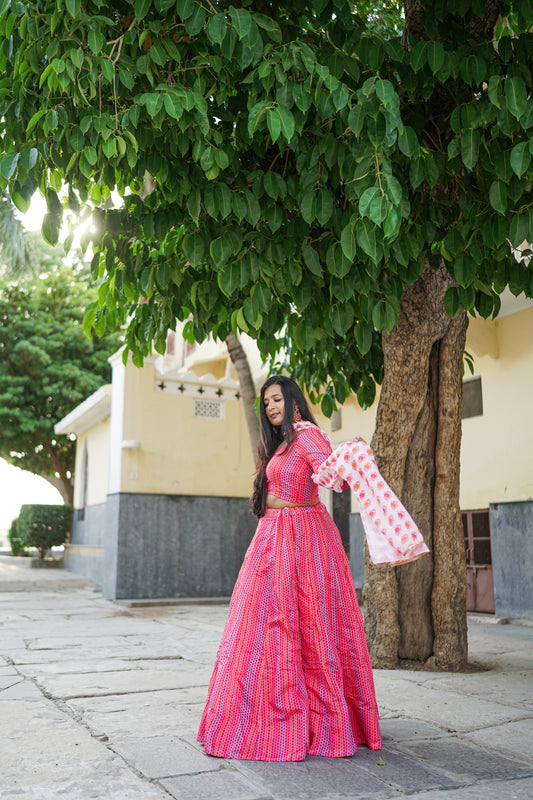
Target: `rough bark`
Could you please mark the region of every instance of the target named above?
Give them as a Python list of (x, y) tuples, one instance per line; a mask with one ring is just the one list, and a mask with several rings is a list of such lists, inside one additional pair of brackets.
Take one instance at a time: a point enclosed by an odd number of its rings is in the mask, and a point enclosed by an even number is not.
[[(458, 474), (461, 408), (461, 372), (467, 316), (462, 312), (453, 322), (446, 314), (443, 304), (444, 294), (453, 281), (443, 266), (436, 271), (427, 266), (424, 272), (403, 294), (397, 328), (383, 336), (385, 370), (372, 445), (382, 473), (418, 523), (432, 552), (414, 563), (395, 568), (372, 565), (365, 555), (365, 621), (368, 643), (374, 666), (388, 669), (402, 659), (425, 661), (433, 655), (443, 667), (452, 669), (467, 658), (462, 629), (466, 630), (466, 609), (462, 604), (464, 557), (463, 540), (449, 530), (460, 520)], [(440, 609), (447, 601), (444, 585), (453, 571), (454, 608)], [(438, 583), (434, 577), (435, 559), (440, 559)], [(439, 538), (438, 549), (433, 545), (437, 530)], [(435, 648), (437, 640), (439, 644), (438, 659)]]
[(249, 434), (252, 451), (255, 459), (258, 451), (259, 441), (259, 422), (255, 410), (255, 388), (250, 368), (246, 354), (240, 343), (233, 333), (230, 333), (225, 341), (231, 359), (236, 369), (239, 381), (242, 401)]
[[(406, 461), (403, 495), (404, 502), (424, 534), (425, 541), (432, 551), (433, 506), (432, 497), (435, 475), (436, 422), (439, 386), (438, 379), (438, 356), (439, 342), (432, 346), (429, 360), (427, 390), (423, 405), (418, 417)], [(433, 629), (430, 606), (433, 575), (432, 558), (424, 557), (397, 570), (399, 620), (400, 626), (400, 638), (398, 652), (400, 659), (425, 661), (433, 652)]]
[(433, 556), (434, 564), (434, 576), (431, 606), (435, 636), (433, 655), (436, 666), (454, 670), (462, 668), (467, 660), (466, 587), (466, 565), (463, 530), (459, 502), (459, 457), (461, 438), (462, 385), (462, 360), (464, 351), (467, 325), (467, 314), (462, 314), (451, 323), (440, 347), (439, 371), (440, 383), (436, 455), (435, 459), (436, 477), (434, 496)]

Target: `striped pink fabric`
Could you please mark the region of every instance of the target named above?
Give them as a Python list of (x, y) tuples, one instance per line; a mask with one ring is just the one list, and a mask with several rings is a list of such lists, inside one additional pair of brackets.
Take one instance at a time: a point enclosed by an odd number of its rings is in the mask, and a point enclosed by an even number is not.
[(373, 750), (381, 748), (379, 721), (370, 660), (364, 635), (363, 623), (348, 563), (337, 529), (323, 504), (312, 506), (280, 509), (267, 509), (248, 550), (233, 593), (228, 618), (216, 660), (198, 736), (207, 754), (228, 758), (274, 761), (302, 761), (308, 754), (333, 757), (350, 756), (361, 742)]
[(316, 426), (306, 423), (295, 423), (303, 426), (297, 433), (295, 438), (289, 447), (282, 445), (274, 454), (268, 463), (266, 471), (268, 493), (287, 501), (301, 505), (311, 505), (317, 502), (319, 498), (317, 486), (313, 479), (313, 473), (317, 471), (325, 460), (332, 452), (331, 444), (327, 436)]

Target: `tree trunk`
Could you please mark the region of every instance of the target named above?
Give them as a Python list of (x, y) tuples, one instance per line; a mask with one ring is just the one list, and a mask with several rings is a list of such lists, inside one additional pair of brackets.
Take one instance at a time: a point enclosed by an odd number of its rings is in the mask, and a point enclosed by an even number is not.
[(246, 354), (242, 346), (232, 332), (227, 337), (225, 341), (231, 359), (236, 369), (239, 381), (242, 401), (251, 444), (252, 452), (255, 460), (258, 452), (259, 442), (259, 421), (255, 409), (255, 398), (256, 400), (255, 388), (249, 364)]
[(73, 505), (73, 482), (68, 476), (65, 468), (58, 456), (50, 444), (46, 444), (46, 448), (55, 474), (47, 475), (42, 476), (57, 489), (60, 493), (65, 504)]
[(73, 485), (69, 482), (66, 487), (65, 484), (61, 478), (54, 475), (41, 475), (44, 479), (60, 492), (62, 499), (64, 503), (73, 506)]
[(398, 326), (383, 336), (385, 370), (372, 445), (382, 474), (402, 500), (422, 531), (431, 553), (410, 564), (395, 568), (372, 565), (365, 553), (365, 622), (368, 642), (374, 666), (389, 669), (402, 658), (422, 662), (431, 657), (441, 668), (458, 669), (466, 660), (466, 573), (463, 537), (459, 507), (459, 459), (462, 392), (462, 366), (467, 319), (463, 311), (453, 320), (448, 317), (443, 306), (444, 294), (453, 281), (443, 266), (436, 271), (427, 266), (416, 282), (406, 289), (402, 298)]

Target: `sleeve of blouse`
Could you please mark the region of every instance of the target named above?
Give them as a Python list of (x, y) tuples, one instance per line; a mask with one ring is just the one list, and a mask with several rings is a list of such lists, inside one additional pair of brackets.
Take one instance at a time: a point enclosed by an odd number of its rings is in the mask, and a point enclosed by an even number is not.
[(301, 431), (298, 435), (295, 443), (299, 454), (308, 462), (315, 473), (323, 462), (328, 458), (332, 451), (332, 446), (326, 434), (316, 427), (310, 427)]

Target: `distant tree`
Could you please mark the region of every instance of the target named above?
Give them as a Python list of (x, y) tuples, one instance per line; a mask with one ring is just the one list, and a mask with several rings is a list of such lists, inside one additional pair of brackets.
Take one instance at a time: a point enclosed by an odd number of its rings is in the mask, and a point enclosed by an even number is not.
[(107, 334), (102, 338), (89, 339), (83, 329), (83, 317), (87, 302), (97, 296), (97, 289), (88, 277), (86, 270), (78, 265), (71, 267), (50, 265), (44, 274), (20, 284), (0, 278), (0, 456), (9, 462), (43, 477), (59, 490), (65, 502), (72, 504), (75, 442), (66, 437), (54, 435), (54, 424), (110, 378), (110, 368), (107, 359), (120, 345), (119, 333)]
[(4, 190), (0, 192), (0, 273), (3, 272), (14, 278), (30, 273), (36, 264), (35, 257), (31, 244), (31, 240), (20, 219), (17, 215), (17, 210), (12, 202), (8, 192)]

